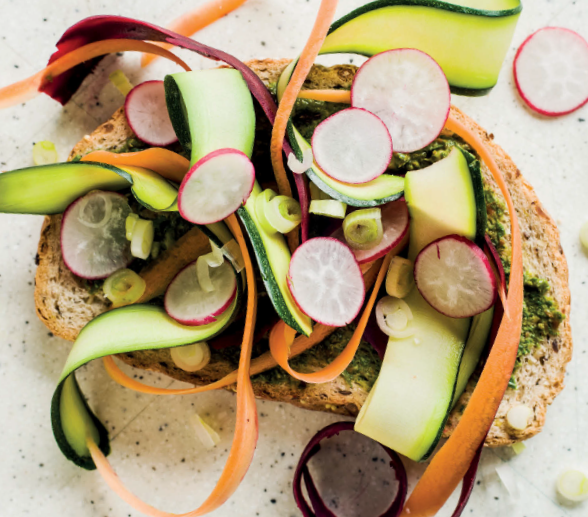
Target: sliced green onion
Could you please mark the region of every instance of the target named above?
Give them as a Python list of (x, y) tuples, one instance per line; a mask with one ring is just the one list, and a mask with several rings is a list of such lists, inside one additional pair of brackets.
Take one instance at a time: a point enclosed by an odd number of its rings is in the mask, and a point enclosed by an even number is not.
[(276, 233), (277, 231), (269, 222), (266, 215), (266, 208), (269, 202), (278, 195), (271, 189), (266, 189), (256, 198), (255, 203), (255, 209), (256, 215), (260, 225), (267, 233), (272, 234)]
[(103, 286), (104, 295), (112, 302), (114, 308), (120, 307), (126, 305), (132, 304), (139, 300), (144, 293), (146, 288), (146, 284), (145, 280), (132, 270), (128, 269), (120, 269), (107, 278)]
[(126, 238), (130, 241), (132, 240), (133, 232), (136, 224), (139, 219), (138, 215), (134, 213), (131, 213), (127, 218), (125, 222)]
[(331, 200), (312, 200), (310, 204), (309, 211), (311, 213), (317, 215), (325, 216), (338, 219), (344, 219), (346, 214), (347, 205), (341, 201), (329, 199)]
[(557, 484), (557, 490), (563, 497), (573, 502), (580, 502), (588, 499), (588, 478), (585, 473), (579, 470), (571, 469), (564, 472), (558, 477)]
[(204, 341), (180, 347), (170, 348), (171, 357), (176, 366), (181, 369), (188, 372), (194, 372), (202, 369), (209, 363), (211, 354), (208, 344)]
[(303, 153), (303, 159), (301, 163), (292, 152), (288, 157), (287, 164), (291, 171), (297, 174), (302, 174), (312, 167), (314, 160), (312, 150), (311, 148), (307, 148)]
[(199, 440), (206, 449), (210, 449), (216, 446), (221, 441), (220, 437), (216, 431), (211, 427), (197, 414), (196, 414), (191, 417), (192, 423), (196, 432), (196, 436), (197, 436)]
[[(112, 214), (112, 202), (109, 196), (100, 193), (96, 193), (93, 197), (85, 197), (81, 200), (78, 218), (78, 221), (85, 226), (91, 228), (101, 228), (107, 225), (111, 218)], [(87, 210), (89, 206), (91, 208)]]
[(388, 295), (398, 298), (404, 298), (410, 293), (414, 286), (413, 263), (409, 260), (395, 255), (391, 260), (386, 279), (386, 291)]
[(520, 454), (526, 449), (526, 445), (522, 442), (516, 442), (511, 446), (515, 454), (519, 455)]
[(163, 244), (164, 249), (169, 250), (175, 243), (175, 238), (174, 231), (170, 228), (170, 229), (166, 230), (162, 244)]
[(381, 212), (380, 208), (371, 208), (367, 209), (357, 210), (347, 215), (343, 223), (343, 229), (345, 238), (350, 247), (356, 249), (365, 250), (370, 249), (378, 245), (381, 241), (383, 237), (383, 228), (381, 218)]
[(132, 256), (142, 259), (147, 259), (151, 253), (154, 237), (154, 225), (152, 220), (139, 219), (136, 222), (133, 230), (131, 244), (131, 252)]
[(238, 244), (234, 238), (224, 245), (221, 249), (223, 253), (232, 264), (237, 273), (241, 272), (245, 266), (245, 265), (241, 250)]
[(33, 149), (33, 161), (36, 166), (52, 164), (58, 162), (58, 154), (55, 146), (53, 142), (49, 141), (42, 141), (34, 144)]
[(300, 205), (297, 200), (291, 197), (280, 195), (270, 200), (265, 209), (265, 215), (269, 223), (274, 229), (283, 234), (289, 233), (301, 223), (302, 215)]
[(211, 267), (218, 267), (222, 265), (224, 261), (224, 256), (222, 250), (211, 240), (209, 240), (212, 251), (206, 255), (208, 264)]
[(521, 431), (525, 430), (528, 426), (531, 419), (533, 415), (533, 410), (529, 406), (522, 404), (511, 407), (508, 411), (506, 417), (507, 422), (510, 427), (515, 430)]
[(133, 87), (129, 80), (124, 73), (120, 70), (116, 70), (109, 75), (110, 80), (113, 84), (119, 91), (119, 92), (125, 96), (133, 89)]
[(580, 239), (581, 243), (586, 250), (588, 250), (588, 222), (586, 222), (582, 227), (580, 231)]
[(388, 296), (381, 299), (376, 306), (376, 317), (377, 323), (380, 329), (384, 333), (390, 337), (398, 339), (409, 337), (413, 335), (415, 330), (411, 324), (413, 320), (413, 314), (407, 303), (400, 299)]

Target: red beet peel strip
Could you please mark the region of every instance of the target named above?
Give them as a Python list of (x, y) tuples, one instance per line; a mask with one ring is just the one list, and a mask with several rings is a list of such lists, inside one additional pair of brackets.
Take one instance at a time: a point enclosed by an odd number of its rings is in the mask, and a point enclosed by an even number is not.
[[(163, 42), (195, 52), (212, 60), (224, 62), (241, 72), (250, 90), (259, 103), (269, 120), (273, 125), (277, 107), (270, 92), (254, 72), (241, 61), (228, 53), (208, 46), (164, 28), (145, 22), (126, 17), (102, 15), (87, 18), (75, 24), (66, 31), (57, 43), (57, 51), (50, 57), (50, 63), (76, 49), (87, 44), (107, 39), (128, 39)], [(89, 62), (81, 64), (58, 76), (42, 87), (41, 91), (64, 105), (77, 90), (87, 75), (91, 73), (101, 58), (97, 58)], [(309, 192), (305, 178), (295, 174), (295, 180), (302, 212), (301, 236), (304, 243), (308, 238), (309, 208)], [(285, 140), (284, 149), (286, 156), (293, 152), (291, 146)]]

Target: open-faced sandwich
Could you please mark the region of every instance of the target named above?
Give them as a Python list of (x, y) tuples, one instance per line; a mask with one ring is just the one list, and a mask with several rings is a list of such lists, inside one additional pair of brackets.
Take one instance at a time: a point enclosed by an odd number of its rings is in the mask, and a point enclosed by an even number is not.
[[(220, 506), (235, 490), (250, 464), (257, 439), (256, 397), (357, 417), (354, 429), (385, 446), (401, 486), (387, 515), (433, 516), (465, 476), (460, 513), (471, 490), (481, 446), (509, 446), (541, 431), (548, 406), (561, 389), (572, 350), (567, 266), (556, 226), (514, 163), (486, 131), (450, 103), (450, 94), (483, 95), (495, 85), (521, 9), (519, 0), (486, 0), (482, 10), (456, 3), (381, 0), (367, 5), (332, 24), (335, 2), (324, 0), (310, 40), (298, 60), (255, 60), (246, 63), (169, 30), (126, 18), (103, 16), (83, 20), (65, 32), (48, 67), (28, 81), (0, 90), (0, 106), (23, 101), (40, 90), (65, 103), (103, 54), (130, 50), (153, 53), (173, 60), (186, 70), (128, 88), (124, 107), (74, 147), (67, 163), (43, 165), (0, 174), (0, 212), (46, 215), (39, 245), (35, 295), (38, 316), (56, 336), (75, 342), (53, 397), (52, 421), (55, 438), (66, 457), (83, 468), (96, 468), (126, 501), (147, 515), (167, 515), (139, 500), (123, 486), (108, 463), (108, 433), (87, 404), (75, 378), (76, 368), (101, 357), (112, 379), (132, 390), (164, 396), (225, 388), (237, 392), (237, 427), (232, 449), (217, 488), (194, 515), (202, 515)], [(295, 474), (294, 492), (303, 515), (328, 515), (305, 466), (321, 439), (354, 426), (335, 423), (309, 444)], [(194, 388), (175, 390), (150, 387), (124, 374), (117, 360), (194, 384)], [(419, 462), (432, 456), (442, 437), (448, 437), (406, 503), (406, 477), (397, 453)], [(147, 42), (168, 43), (225, 63), (219, 68), (195, 72), (163, 46)], [(317, 54), (346, 52), (369, 56), (364, 65), (315, 66)], [(304, 481), (313, 511), (300, 490)]]

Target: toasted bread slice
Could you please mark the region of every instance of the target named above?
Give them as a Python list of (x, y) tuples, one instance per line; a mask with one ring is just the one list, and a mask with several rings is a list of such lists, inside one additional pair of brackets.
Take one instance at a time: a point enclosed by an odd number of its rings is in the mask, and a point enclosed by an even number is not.
[[(547, 336), (540, 342), (536, 342), (515, 373), (517, 388), (507, 391), (486, 441), (487, 446), (503, 446), (531, 437), (540, 431), (544, 424), (547, 407), (563, 387), (565, 368), (572, 356), (572, 342), (569, 318), (570, 302), (567, 265), (560, 243), (558, 230), (552, 218), (546, 213), (532, 188), (509, 157), (480, 126), (453, 106), (452, 113), (479, 134), (496, 160), (509, 186), (518, 215), (523, 237), (524, 266), (526, 273), (547, 281), (549, 287), (545, 295), (551, 297), (564, 317), (555, 336)], [(54, 334), (72, 341), (88, 321), (108, 309), (108, 303), (101, 292), (90, 294), (84, 281), (74, 276), (63, 263), (59, 240), (61, 216), (46, 217), (39, 245), (35, 298), (38, 315)], [(347, 415), (356, 415), (364, 402), (379, 367), (379, 361), (371, 348), (364, 342), (349, 370), (331, 383), (308, 385), (294, 380), (279, 368), (253, 377), (255, 394), (260, 398), (291, 403), (303, 408), (326, 411)], [(188, 373), (175, 367), (168, 350), (130, 353), (119, 357), (134, 367), (161, 372), (176, 379), (200, 385), (212, 382), (236, 368), (238, 357), (238, 347), (230, 347), (221, 351), (213, 351), (212, 360), (206, 368), (196, 373)], [(133, 134), (121, 108), (109, 120), (79, 142), (73, 150), (70, 158), (98, 149), (119, 150)], [(340, 329), (324, 342), (293, 360), (294, 366), (302, 371), (313, 371), (322, 367), (335, 356), (350, 334), (349, 329)], [(308, 89), (349, 88), (356, 69), (349, 64), (327, 68), (315, 65), (305, 85)], [(515, 432), (505, 424), (507, 410), (515, 404), (526, 404), (533, 409), (533, 421), (525, 431)], [(255, 60), (247, 63), (267, 85), (274, 84), (289, 60)], [(444, 435), (449, 435), (455, 427), (475, 385), (475, 374), (447, 422)], [(485, 186), (500, 202), (502, 198), (487, 168), (483, 167)], [(502, 242), (507, 242), (510, 230), (507, 215), (494, 213), (506, 231)], [(508, 257), (509, 250), (505, 248), (502, 253)]]

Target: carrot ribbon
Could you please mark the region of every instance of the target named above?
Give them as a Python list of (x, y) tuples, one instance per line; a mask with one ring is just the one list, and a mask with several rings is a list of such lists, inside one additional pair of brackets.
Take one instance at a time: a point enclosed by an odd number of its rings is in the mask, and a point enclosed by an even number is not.
[[(243, 234), (235, 216), (231, 215), (225, 221), (235, 237), (240, 247), (245, 265), (248, 290), (247, 307), (244, 335), (237, 375), (237, 411), (235, 435), (227, 461), (217, 484), (207, 499), (198, 509), (181, 515), (181, 517), (197, 517), (213, 511), (219, 507), (234, 493), (251, 464), (258, 437), (258, 419), (255, 398), (249, 374), (257, 305), (257, 296), (255, 276), (251, 260)], [(91, 437), (87, 437), (87, 445), (96, 467), (110, 488), (135, 509), (151, 517), (178, 517), (177, 515), (159, 510), (141, 500), (127, 489), (115, 472), (103, 453)]]
[[(283, 162), (282, 153), (285, 136), (290, 116), (299, 92), (320, 51), (334, 17), (338, 0), (322, 0), (314, 26), (297, 64), (295, 70), (279, 104), (275, 117), (270, 146), (272, 164), (280, 195), (292, 196), (291, 188)], [(289, 246), (292, 252), (298, 246), (299, 236), (297, 232), (289, 232), (288, 237)]]
[(178, 154), (167, 149), (154, 147), (137, 152), (125, 153), (117, 153), (101, 150), (91, 152), (81, 158), (81, 161), (88, 161), (104, 163), (116, 166), (132, 166), (144, 168), (151, 170), (157, 173), (161, 176), (176, 183), (181, 183), (190, 166), (189, 160)]
[[(246, 0), (213, 0), (202, 5), (172, 21), (167, 28), (172, 31), (184, 36), (189, 37), (220, 19), (244, 4)], [(144, 54), (141, 60), (141, 66), (144, 67), (157, 58), (154, 55)], [(171, 48), (171, 44), (161, 43), (160, 46), (167, 49)]]
[(507, 203), (511, 225), (512, 256), (507, 301), (509, 317), (505, 316), (499, 328), (496, 338), (476, 387), (457, 426), (445, 444), (434, 457), (413, 491), (402, 513), (402, 517), (431, 517), (437, 513), (464, 477), (478, 449), (483, 442), (494, 420), (497, 411), (508, 385), (516, 359), (522, 323), (523, 289), (523, 269), (521, 235), (516, 212), (506, 183), (494, 158), (480, 138), (478, 134), (467, 127), (452, 113), (446, 124), (446, 128), (463, 138), (468, 144), (472, 146), (490, 170)]

